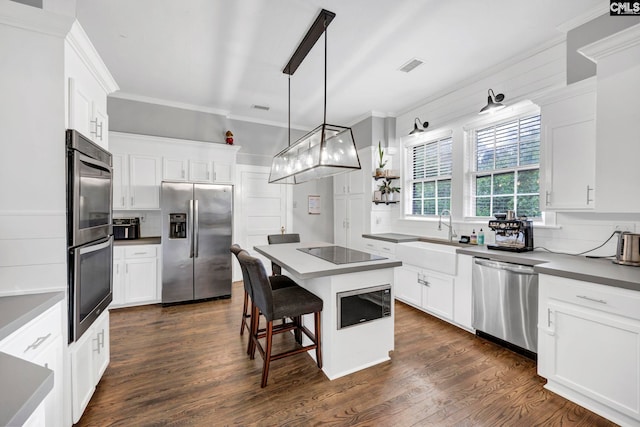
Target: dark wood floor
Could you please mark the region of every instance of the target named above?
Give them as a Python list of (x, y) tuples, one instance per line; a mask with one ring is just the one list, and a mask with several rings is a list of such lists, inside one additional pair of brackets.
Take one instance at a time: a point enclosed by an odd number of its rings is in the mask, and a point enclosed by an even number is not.
[[(233, 298), (164, 308), (157, 305), (111, 310), (111, 362), (79, 424), (83, 426), (129, 426), (168, 425), (221, 426), (225, 425), (296, 426), (320, 425), (357, 426), (611, 426), (608, 421), (542, 388), (544, 380), (536, 375), (535, 363), (403, 304), (396, 303), (395, 349), (390, 361), (330, 382), (305, 353), (273, 362), (267, 388), (260, 389), (261, 361), (259, 354), (253, 362), (245, 354), (247, 336), (239, 337), (239, 322), (242, 300), (242, 284), (233, 284)], [(289, 333), (278, 336), (286, 345), (294, 340)]]

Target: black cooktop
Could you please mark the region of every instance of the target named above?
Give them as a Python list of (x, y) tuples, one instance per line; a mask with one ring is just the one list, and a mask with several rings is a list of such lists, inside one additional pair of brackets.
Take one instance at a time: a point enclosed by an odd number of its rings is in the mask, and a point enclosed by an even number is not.
[(343, 264), (378, 260), (387, 259), (387, 258), (380, 256), (360, 251), (339, 246), (321, 246), (323, 247), (299, 248), (297, 250), (301, 251), (320, 258), (335, 264)]

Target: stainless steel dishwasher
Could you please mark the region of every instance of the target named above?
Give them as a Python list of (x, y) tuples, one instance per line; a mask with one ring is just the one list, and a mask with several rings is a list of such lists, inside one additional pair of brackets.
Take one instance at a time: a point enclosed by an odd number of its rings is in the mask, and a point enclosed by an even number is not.
[(480, 258), (474, 258), (472, 282), (473, 296), (473, 316), (472, 325), (479, 336), (488, 335), (533, 353), (537, 353), (538, 282), (538, 276), (530, 266), (509, 263)]

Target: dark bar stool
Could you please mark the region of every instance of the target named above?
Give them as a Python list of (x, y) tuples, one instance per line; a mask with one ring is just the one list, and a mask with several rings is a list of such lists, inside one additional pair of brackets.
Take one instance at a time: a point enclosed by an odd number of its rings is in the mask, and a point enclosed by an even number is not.
[[(250, 278), (244, 265), (239, 261), (238, 256), (242, 251), (248, 255), (246, 250), (242, 249), (238, 244), (233, 244), (230, 248), (230, 250), (237, 258), (241, 268), (243, 277), (244, 296), (240, 335), (243, 335), (245, 327), (251, 332), (250, 318), (253, 311), (253, 292)], [(269, 279), (272, 289), (278, 289), (293, 286), (297, 286), (293, 280), (285, 276), (271, 276)], [(253, 347), (252, 342), (250, 338), (247, 348), (247, 354), (251, 354)]]
[[(244, 335), (243, 334), (245, 327), (250, 330), (250, 325), (248, 320), (251, 317), (249, 312), (247, 311), (249, 307), (249, 298), (253, 301), (252, 291), (249, 277), (244, 266), (240, 263), (243, 279), (244, 293), (243, 308), (240, 335)], [(237, 260), (239, 253), (245, 251), (238, 244), (234, 244), (230, 247), (230, 251), (235, 255)], [(249, 352), (250, 345), (247, 351)]]
[[(273, 234), (267, 236), (269, 244), (298, 243), (300, 242), (300, 238), (299, 234), (295, 233), (290, 233), (288, 234)], [(272, 275), (281, 275), (281, 266), (273, 262), (272, 263)]]
[[(257, 348), (264, 359), (261, 386), (266, 386), (271, 361), (315, 349), (317, 366), (322, 369), (321, 340), (321, 313), (323, 306), (323, 300), (298, 285), (272, 290), (270, 282), (263, 265), (259, 259), (251, 256), (245, 251), (238, 253), (239, 263), (244, 266), (250, 278), (253, 291), (253, 308), (251, 320), (251, 339), (253, 343), (251, 358), (255, 357), (255, 348)], [(272, 335), (292, 330), (301, 330), (313, 343), (306, 346), (297, 345), (292, 349), (272, 356)], [(302, 325), (301, 315), (314, 313), (315, 334)], [(260, 313), (264, 316), (267, 322), (266, 327), (263, 334), (258, 327)], [(274, 326), (273, 320), (290, 318), (294, 321)], [(260, 344), (259, 338), (266, 338), (264, 347)]]

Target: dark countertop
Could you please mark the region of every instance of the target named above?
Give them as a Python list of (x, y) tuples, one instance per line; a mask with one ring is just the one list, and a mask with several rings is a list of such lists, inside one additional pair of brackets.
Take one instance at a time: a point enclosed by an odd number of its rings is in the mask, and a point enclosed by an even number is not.
[(486, 246), (457, 248), (457, 254), (464, 254), (501, 261), (534, 266), (534, 270), (540, 274), (545, 274), (621, 288), (640, 291), (640, 267), (634, 267), (615, 264), (609, 259), (595, 259), (582, 256), (575, 256), (551, 253), (544, 251), (537, 250), (519, 253), (513, 252), (487, 249)]
[(396, 233), (381, 233), (379, 234), (363, 234), (362, 237), (372, 239), (380, 240), (395, 243), (401, 243), (405, 242), (418, 241), (421, 237), (415, 235), (411, 235)]
[(0, 376), (2, 383), (0, 390), (0, 425), (5, 426), (22, 426), (53, 388), (54, 384), (54, 371), (0, 352)]
[(50, 292), (44, 293), (20, 295), (0, 297), (0, 340), (5, 338), (53, 306), (58, 302), (64, 299), (64, 292)]
[(157, 244), (161, 244), (161, 236), (153, 236), (151, 237), (146, 237), (137, 239), (129, 240), (114, 240), (114, 246), (125, 246), (140, 245)]
[[(52, 389), (54, 384), (54, 375), (53, 371), (30, 362), (0, 352), (0, 403), (0, 425), (22, 425), (28, 418)], [(0, 340), (4, 339), (56, 304), (64, 299), (64, 292), (44, 293), (0, 297)]]
[(324, 242), (307, 242), (303, 243), (294, 243), (259, 246), (254, 246), (254, 250), (287, 270), (294, 278), (307, 279), (343, 274), (398, 267), (402, 265), (402, 262), (392, 259), (386, 258), (378, 260), (359, 262), (344, 264), (335, 264), (304, 252), (296, 250), (299, 248), (304, 248), (324, 246), (333, 246), (333, 244)]

